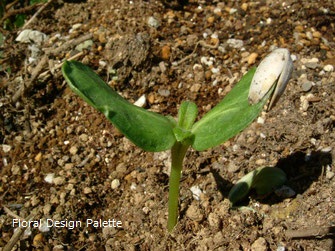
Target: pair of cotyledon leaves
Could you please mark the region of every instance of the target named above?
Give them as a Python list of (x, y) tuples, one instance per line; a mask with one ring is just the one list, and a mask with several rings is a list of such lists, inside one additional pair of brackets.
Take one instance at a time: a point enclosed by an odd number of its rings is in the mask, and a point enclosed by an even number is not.
[(76, 93), (89, 104), (104, 114), (112, 123), (116, 127), (130, 140), (136, 145), (146, 151), (163, 151), (171, 148), (177, 140), (182, 141), (187, 139), (189, 144), (196, 150), (204, 150), (218, 145), (232, 137), (249, 125), (259, 114), (267, 98), (254, 105), (249, 105), (248, 98), (249, 88), (255, 69), (250, 70), (223, 100), (200, 120), (193, 124), (194, 121), (197, 116), (197, 108), (195, 104), (191, 102), (184, 102), (179, 111), (179, 120), (177, 122), (172, 118), (135, 106), (123, 98), (109, 86), (93, 71), (88, 67), (76, 61), (66, 61), (63, 65), (62, 70), (65, 78), (73, 91)]
[[(278, 75), (274, 78), (268, 77), (273, 75), (268, 63), (262, 67), (256, 70), (261, 73), (255, 75), (256, 80), (251, 88), (250, 87), (255, 71), (253, 67), (235, 86), (225, 97), (222, 101), (206, 114), (198, 121), (194, 123), (198, 113), (197, 106), (192, 102), (188, 101), (182, 103), (178, 113), (178, 122), (171, 117), (166, 117), (160, 114), (135, 106), (123, 98), (109, 86), (93, 71), (88, 67), (76, 61), (65, 61), (62, 68), (63, 74), (71, 89), (89, 104), (101, 112), (130, 140), (136, 145), (146, 151), (164, 151), (172, 148), (176, 141), (190, 145), (196, 150), (204, 150), (218, 145), (234, 136), (245, 128), (257, 117), (276, 86), (275, 84), (279, 77), (279, 83), (282, 90), (286, 86), (288, 79), (288, 72), (285, 68), (283, 62), (280, 62), (280, 67), (271, 68)], [(269, 57), (279, 61), (276, 57), (290, 54), (283, 54), (282, 51), (270, 54), (265, 60)], [(284, 74), (285, 76), (284, 80), (281, 79)], [(285, 73), (280, 76), (281, 72)], [(268, 60), (272, 64), (272, 60)]]

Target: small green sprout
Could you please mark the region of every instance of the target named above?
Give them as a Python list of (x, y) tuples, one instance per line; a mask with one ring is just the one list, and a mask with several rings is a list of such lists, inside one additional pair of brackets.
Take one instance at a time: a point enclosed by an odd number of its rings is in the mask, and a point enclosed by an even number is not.
[(233, 207), (237, 202), (241, 200), (248, 194), (251, 189), (255, 189), (257, 194), (263, 196), (261, 195), (266, 195), (270, 193), (275, 189), (279, 187), (285, 183), (287, 179), (284, 171), (278, 168), (274, 167), (261, 167), (250, 172), (241, 178), (233, 187), (230, 191), (228, 197)]
[(222, 101), (200, 119), (199, 121), (195, 122), (198, 112), (197, 106), (193, 102), (187, 101), (182, 103), (179, 110), (177, 120), (147, 110), (129, 103), (110, 87), (95, 73), (88, 67), (76, 61), (65, 61), (62, 68), (62, 72), (67, 82), (73, 91), (89, 104), (104, 114), (111, 122), (116, 127), (131, 141), (136, 145), (146, 151), (158, 152), (170, 149), (172, 158), (169, 186), (168, 217), (168, 231), (171, 232), (177, 223), (178, 211), (179, 188), (182, 168), (185, 155), (189, 147), (199, 151), (214, 147), (226, 141), (236, 135), (250, 124), (259, 114), (274, 90), (275, 83), (266, 93), (262, 93), (262, 96), (258, 102), (254, 104), (249, 104), (248, 98), (250, 85), (255, 72), (255, 68), (251, 69), (235, 86), (226, 96)]

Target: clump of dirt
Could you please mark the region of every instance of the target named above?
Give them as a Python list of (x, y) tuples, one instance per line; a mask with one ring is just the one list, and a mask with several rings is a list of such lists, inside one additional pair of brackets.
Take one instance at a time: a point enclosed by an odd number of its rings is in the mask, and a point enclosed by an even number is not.
[[(33, 43), (25, 44), (15, 42), (16, 32), (7, 32), (2, 46), (0, 108), (1, 171), (0, 178), (0, 248), (13, 243), (13, 250), (295, 250), (334, 250), (335, 194), (335, 83), (335, 11), (333, 1), (325, 0), (316, 3), (308, 1), (264, 2), (172, 1), (89, 1), (67, 1), (48, 5), (27, 28), (48, 34), (48, 40), (40, 46), (40, 56), (29, 62)], [(71, 57), (88, 65), (98, 72), (102, 78), (132, 103), (145, 93), (147, 109), (175, 116), (181, 100), (191, 100), (198, 105), (201, 116), (219, 102), (248, 69), (255, 65), (275, 47), (288, 47), (294, 60), (295, 69), (290, 82), (279, 103), (237, 136), (217, 147), (203, 152), (189, 151), (185, 159), (180, 194), (179, 223), (171, 234), (167, 233), (167, 216), (169, 152), (147, 153), (136, 147), (119, 133), (107, 120), (73, 93), (65, 83), (60, 71), (61, 62)], [(252, 194), (237, 210), (231, 209), (227, 198), (229, 190), (240, 177), (260, 166), (276, 166), (284, 170), (288, 177), (287, 187), (296, 193), (292, 197), (282, 198), (274, 193), (262, 199)], [(31, 228), (24, 231), (15, 240), (15, 229), (29, 219)], [(195, 198), (191, 188), (196, 188), (200, 193), (199, 198)]]

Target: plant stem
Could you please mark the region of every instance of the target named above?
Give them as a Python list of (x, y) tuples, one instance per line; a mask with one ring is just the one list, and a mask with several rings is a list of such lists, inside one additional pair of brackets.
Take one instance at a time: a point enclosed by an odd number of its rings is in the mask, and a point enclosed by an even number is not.
[(189, 146), (187, 143), (187, 145), (183, 144), (180, 142), (176, 142), (172, 148), (171, 151), (172, 161), (171, 165), (171, 169), (169, 183), (169, 190), (168, 213), (168, 231), (171, 232), (175, 226), (177, 222), (178, 214), (178, 209), (179, 189), (180, 181), (183, 162), (184, 157)]

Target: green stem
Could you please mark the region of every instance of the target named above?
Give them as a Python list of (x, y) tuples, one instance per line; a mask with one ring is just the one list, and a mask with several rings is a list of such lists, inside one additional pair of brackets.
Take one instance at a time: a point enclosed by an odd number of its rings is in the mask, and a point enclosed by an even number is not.
[(178, 209), (179, 189), (180, 181), (183, 162), (184, 157), (189, 146), (190, 145), (185, 145), (179, 142), (176, 142), (172, 148), (171, 151), (172, 161), (171, 165), (171, 169), (169, 183), (169, 190), (168, 213), (168, 231), (171, 232), (175, 226), (177, 222), (178, 214)]

